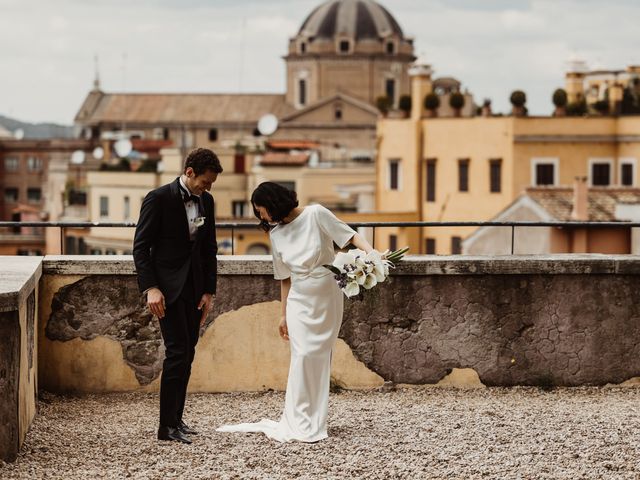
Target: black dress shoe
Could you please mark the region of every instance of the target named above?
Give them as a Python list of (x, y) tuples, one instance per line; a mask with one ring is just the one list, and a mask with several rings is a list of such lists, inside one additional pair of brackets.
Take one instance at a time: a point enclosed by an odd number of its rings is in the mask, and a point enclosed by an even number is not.
[(158, 430), (158, 440), (175, 441), (187, 444), (191, 444), (192, 442), (179, 428), (173, 427), (161, 426)]
[(198, 432), (194, 430), (190, 427), (187, 425), (181, 420), (178, 424), (178, 427), (177, 427), (180, 431), (181, 432), (186, 435), (198, 435)]

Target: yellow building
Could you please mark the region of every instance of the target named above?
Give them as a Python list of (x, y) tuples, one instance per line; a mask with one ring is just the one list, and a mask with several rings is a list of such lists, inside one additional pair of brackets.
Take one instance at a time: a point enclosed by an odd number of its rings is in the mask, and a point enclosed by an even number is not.
[[(487, 221), (500, 212), (528, 187), (572, 185), (576, 176), (587, 177), (589, 186), (608, 187), (620, 186), (631, 187), (638, 185), (639, 177), (637, 163), (640, 156), (640, 116), (532, 117), (432, 118), (425, 113), (423, 99), (432, 91), (431, 68), (419, 64), (411, 70), (413, 105), (411, 117), (407, 119), (380, 119), (378, 123), (378, 152), (376, 166), (376, 210), (380, 212), (401, 212), (414, 215), (416, 220), (435, 222)], [(463, 239), (475, 231), (473, 227), (422, 227), (385, 229), (377, 232), (377, 243), (381, 248), (410, 245), (413, 252), (445, 254), (461, 252)]]

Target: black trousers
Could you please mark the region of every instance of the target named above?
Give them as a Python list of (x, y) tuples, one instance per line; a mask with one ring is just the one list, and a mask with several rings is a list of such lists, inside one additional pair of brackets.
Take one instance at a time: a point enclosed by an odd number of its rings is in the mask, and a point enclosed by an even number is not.
[(196, 308), (199, 301), (195, 296), (191, 274), (189, 274), (182, 292), (176, 301), (166, 307), (165, 317), (159, 321), (165, 348), (165, 357), (161, 379), (160, 394), (160, 425), (176, 427), (182, 419), (185, 404), (187, 389), (199, 333), (201, 311)]

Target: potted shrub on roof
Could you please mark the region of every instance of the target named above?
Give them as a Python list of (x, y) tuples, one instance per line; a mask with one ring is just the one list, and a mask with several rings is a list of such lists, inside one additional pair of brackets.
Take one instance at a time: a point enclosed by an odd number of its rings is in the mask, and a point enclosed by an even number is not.
[(412, 100), (410, 95), (404, 95), (400, 96), (399, 103), (399, 108), (404, 114), (405, 118), (408, 117), (411, 111), (412, 107)]
[(392, 105), (392, 103), (391, 99), (387, 96), (381, 96), (376, 99), (376, 105), (381, 114), (386, 117)]
[(566, 108), (568, 116), (584, 116), (588, 114), (588, 109), (586, 101), (583, 95), (579, 94), (578, 95), (575, 101), (568, 104)]
[(553, 116), (559, 117), (567, 115), (567, 108), (568, 98), (567, 93), (563, 88), (559, 88), (554, 91), (552, 98), (553, 103), (555, 106)]
[(424, 101), (424, 105), (430, 117), (437, 117), (438, 113), (438, 109), (440, 105), (440, 98), (436, 93), (432, 92), (427, 94)]
[(526, 103), (526, 93), (520, 90), (517, 90), (512, 93), (510, 97), (510, 101), (512, 105), (512, 115), (517, 116), (525, 116), (527, 112), (525, 105)]
[(463, 94), (459, 92), (452, 92), (449, 98), (449, 104), (451, 108), (452, 108), (454, 112), (454, 116), (459, 117), (461, 116), (461, 111), (465, 104), (465, 98)]

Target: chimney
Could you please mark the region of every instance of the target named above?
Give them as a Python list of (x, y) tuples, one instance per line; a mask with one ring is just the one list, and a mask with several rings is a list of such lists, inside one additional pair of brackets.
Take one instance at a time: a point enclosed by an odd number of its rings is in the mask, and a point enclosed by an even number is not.
[(587, 65), (583, 60), (573, 59), (568, 62), (568, 70), (565, 75), (565, 87), (568, 97), (568, 103), (573, 103), (581, 101), (584, 97), (584, 83), (587, 71)]
[(571, 219), (579, 221), (589, 221), (588, 208), (588, 196), (587, 177), (580, 177), (575, 177), (574, 187), (573, 208), (571, 214)]
[(431, 66), (423, 63), (415, 63), (409, 70), (409, 74), (411, 78), (411, 93), (412, 101), (411, 120), (419, 120), (425, 116), (426, 110), (424, 105), (426, 95), (432, 92), (432, 83), (431, 79), (432, 71)]

